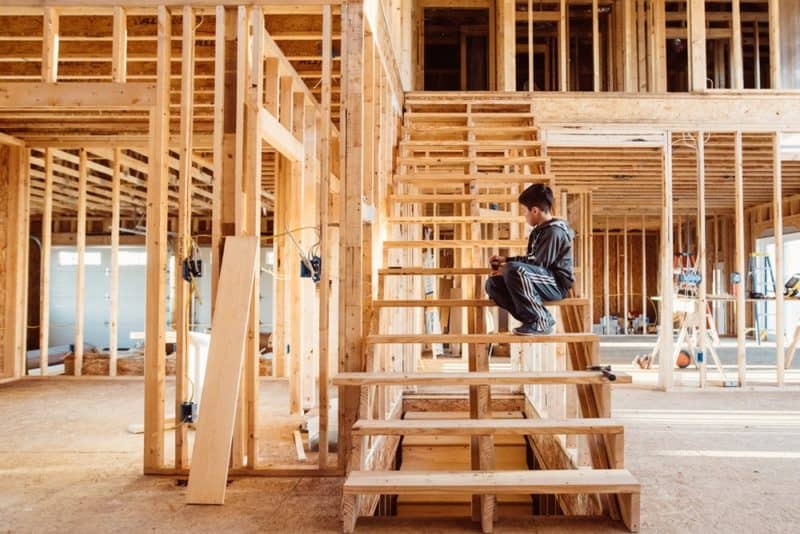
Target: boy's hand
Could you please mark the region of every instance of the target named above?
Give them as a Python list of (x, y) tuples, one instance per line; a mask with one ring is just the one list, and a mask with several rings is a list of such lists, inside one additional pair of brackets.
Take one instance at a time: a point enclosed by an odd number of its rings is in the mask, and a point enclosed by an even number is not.
[(492, 268), (491, 276), (497, 276), (501, 274), (500, 270), (503, 264), (505, 263), (506, 259), (504, 256), (494, 255), (490, 257), (490, 264)]

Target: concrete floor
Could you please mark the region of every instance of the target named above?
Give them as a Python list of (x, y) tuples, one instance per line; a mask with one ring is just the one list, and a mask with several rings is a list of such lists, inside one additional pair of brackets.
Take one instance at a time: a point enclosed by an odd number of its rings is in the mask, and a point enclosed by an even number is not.
[[(185, 489), (171, 479), (141, 476), (142, 436), (127, 433), (127, 424), (142, 420), (142, 381), (101, 381), (35, 380), (0, 385), (0, 532), (290, 532), (339, 532), (340, 479), (245, 479), (231, 482), (224, 507), (185, 506)], [(790, 386), (781, 392), (767, 386), (742, 390), (716, 388), (704, 391), (687, 387), (665, 394), (637, 384), (616, 387), (613, 396), (614, 416), (626, 423), (626, 465), (642, 482), (641, 531), (658, 533), (715, 532), (795, 532), (800, 519), (800, 387)], [(495, 532), (622, 532), (614, 523), (559, 518), (547, 520), (498, 520)], [(360, 532), (479, 532), (469, 521), (456, 521), (361, 519)]]

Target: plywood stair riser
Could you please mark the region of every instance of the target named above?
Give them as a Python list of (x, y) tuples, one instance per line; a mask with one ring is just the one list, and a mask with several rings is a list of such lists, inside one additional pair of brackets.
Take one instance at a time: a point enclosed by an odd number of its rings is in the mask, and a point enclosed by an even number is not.
[[(640, 483), (624, 467), (624, 428), (610, 418), (610, 380), (600, 372), (586, 369), (597, 363), (599, 338), (589, 332), (586, 317), (588, 301), (575, 295), (554, 304), (562, 327), (552, 335), (524, 338), (505, 332), (487, 333), (484, 313), (495, 306), (483, 293), (489, 254), (509, 250), (511, 255), (523, 252), (527, 243), (516, 198), (529, 183), (544, 183), (556, 188), (558, 177), (551, 174), (545, 136), (541, 135), (526, 94), (486, 93), (411, 93), (407, 99), (389, 198), (389, 232), (382, 241), (384, 265), (378, 270), (377, 297), (368, 308), (373, 311), (364, 343), (369, 371), (341, 373), (332, 380), (335, 386), (360, 390), (359, 414), (352, 424), (353, 444), (341, 501), (344, 533), (355, 530), (359, 514), (372, 515), (380, 496), (387, 496), (381, 511), (403, 516), (472, 518), (486, 534), (493, 531), (495, 517), (529, 516), (533, 513), (575, 515), (604, 514), (638, 531)], [(501, 409), (492, 396), (519, 393), (525, 385), (576, 392), (580, 415), (546, 417), (547, 404), (539, 414), (532, 398), (521, 398), (522, 409)], [(536, 371), (488, 360), (488, 345), (520, 347), (539, 358), (555, 357), (554, 344), (566, 346), (567, 368), (541, 361)], [(469, 346), (463, 367), (442, 364), (431, 358), (418, 360), (419, 347), (440, 344)], [(446, 334), (418, 332), (415, 321), (402, 321), (404, 329), (386, 320), (438, 308), (445, 318)], [(398, 402), (409, 411), (378, 420), (372, 404), (382, 393), (406, 391)], [(387, 440), (400, 440), (393, 471), (388, 463), (374, 470), (369, 467), (372, 455), (385, 453), (379, 446)], [(589, 452), (591, 468), (578, 469), (565, 445), (577, 436)], [(425, 276), (457, 279), (452, 288), (439, 284), (442, 301), (421, 292)], [(428, 250), (435, 252), (433, 265), (422, 263)], [(620, 372), (615, 384), (630, 383), (630, 377)], [(416, 354), (413, 371), (409, 369), (408, 353)], [(436, 401), (426, 406), (425, 396)], [(403, 349), (403, 359), (393, 356)], [(423, 227), (434, 232), (423, 236)]]

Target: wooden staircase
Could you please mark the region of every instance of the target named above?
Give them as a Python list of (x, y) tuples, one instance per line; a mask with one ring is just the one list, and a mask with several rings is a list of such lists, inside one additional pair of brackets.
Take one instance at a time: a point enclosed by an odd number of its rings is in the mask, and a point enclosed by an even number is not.
[[(489, 93), (409, 93), (405, 103), (404, 125), (390, 203), (391, 238), (383, 242), (384, 267), (378, 271), (378, 298), (371, 303), (370, 334), (366, 337), (367, 367), (364, 372), (338, 374), (335, 385), (361, 388), (359, 417), (352, 429), (353, 444), (343, 498), (344, 532), (352, 532), (360, 515), (372, 515), (380, 495), (401, 496), (419, 494), (471, 497), (473, 520), (480, 521), (483, 531), (492, 532), (497, 495), (555, 495), (563, 515), (581, 515), (598, 510), (638, 531), (640, 483), (624, 468), (624, 428), (610, 418), (610, 381), (600, 372), (586, 369), (598, 363), (598, 338), (586, 328), (588, 300), (574, 296), (551, 304), (558, 313), (559, 328), (556, 334), (528, 337), (486, 330), (486, 313), (495, 307), (483, 291), (490, 253), (521, 254), (526, 248), (526, 237), (516, 201), (519, 192), (531, 183), (555, 184), (529, 103), (521, 95)], [(397, 451), (398, 441), (421, 436), (459, 436), (470, 440), (470, 470), (370, 470), (379, 449)], [(501, 388), (549, 384), (574, 386), (580, 408), (580, 418), (543, 418), (525, 395), (524, 418), (493, 418), (491, 396)], [(530, 347), (566, 344), (568, 369), (552, 371), (490, 370), (489, 346), (514, 343)], [(414, 390), (448, 391), (468, 387), (469, 419), (446, 417), (404, 418), (404, 393)], [(497, 470), (494, 439), (499, 436), (524, 436), (536, 453), (539, 470)], [(467, 347), (467, 368), (462, 372), (419, 371), (420, 347), (434, 344)], [(461, 332), (426, 333), (420, 311), (433, 308), (463, 315)], [(559, 436), (585, 435), (592, 469), (579, 469), (564, 451)], [(421, 280), (435, 281), (443, 277), (460, 281), (460, 298), (432, 299), (422, 294)], [(386, 346), (401, 346), (404, 351), (389, 371), (382, 368), (378, 354)], [(437, 258), (453, 265), (432, 267), (424, 259), (423, 250)], [(397, 397), (394, 410), (376, 410), (375, 403)], [(413, 318), (407, 332), (396, 332), (397, 318)], [(412, 296), (404, 298), (385, 298), (387, 294), (400, 294), (398, 283)], [(617, 373), (616, 383), (630, 382), (630, 376)], [(407, 357), (409, 347), (415, 348), (413, 358)], [(593, 498), (597, 507), (586, 505)]]

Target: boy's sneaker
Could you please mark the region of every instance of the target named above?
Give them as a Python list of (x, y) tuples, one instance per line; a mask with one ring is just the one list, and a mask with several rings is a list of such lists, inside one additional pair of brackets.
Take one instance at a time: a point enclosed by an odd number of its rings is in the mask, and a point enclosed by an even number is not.
[(551, 324), (548, 328), (544, 330), (540, 330), (532, 323), (525, 323), (518, 327), (513, 329), (513, 333), (517, 335), (524, 336), (547, 335), (553, 333), (553, 325)]

